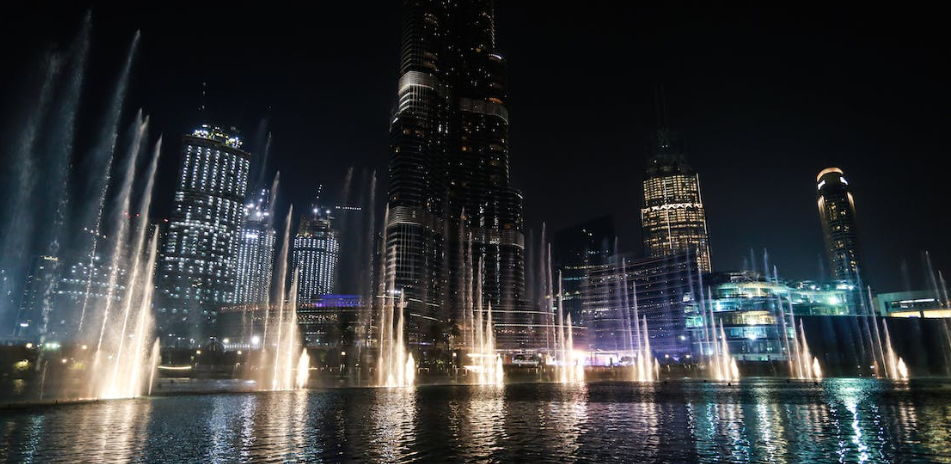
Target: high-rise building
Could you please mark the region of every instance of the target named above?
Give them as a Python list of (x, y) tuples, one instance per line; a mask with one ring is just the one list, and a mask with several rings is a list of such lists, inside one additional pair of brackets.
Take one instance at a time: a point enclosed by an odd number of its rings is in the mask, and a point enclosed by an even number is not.
[(251, 305), (265, 303), (268, 299), (273, 268), (274, 252), (276, 237), (269, 201), (269, 189), (261, 189), (256, 198), (245, 205), (243, 222), (239, 235), (234, 299), (232, 303), (240, 305)]
[(331, 226), (330, 210), (325, 210), (315, 207), (312, 217), (305, 216), (301, 218), (301, 222), (293, 244), (293, 265), (298, 274), (298, 302), (301, 304), (313, 302), (317, 297), (334, 293), (339, 250), (339, 245), (336, 233)]
[(58, 257), (43, 255), (33, 258), (20, 305), (15, 337), (33, 341), (43, 338), (49, 341), (66, 342), (78, 338), (81, 318), (85, 327), (84, 334), (97, 333), (102, 324), (101, 314), (93, 309), (103, 307), (111, 296), (114, 304), (122, 300), (127, 282), (126, 269), (119, 267), (113, 280), (112, 261), (99, 255), (92, 259), (83, 256), (69, 255)]
[(244, 214), (244, 208), (251, 154), (241, 149), (242, 141), (233, 131), (227, 132), (217, 127), (204, 125), (183, 138), (182, 160), (159, 274), (157, 320), (160, 335), (165, 342), (193, 344), (210, 335), (216, 321), (218, 309), (233, 302), (237, 264), (238, 234)]
[[(692, 345), (688, 330), (686, 310), (695, 299), (699, 281), (698, 261), (688, 254), (671, 254), (661, 257), (637, 259), (614, 255), (611, 263), (590, 269), (582, 287), (584, 319), (587, 330), (587, 341), (590, 349), (617, 352), (629, 352), (637, 345), (633, 333), (643, 327), (643, 319), (646, 319), (651, 348), (658, 359), (680, 359), (690, 353)], [(641, 326), (634, 326), (637, 317), (641, 320)]]
[(14, 332), (14, 338), (30, 340), (38, 340), (44, 325), (44, 307), (50, 303), (46, 300), (50, 294), (54, 293), (55, 286), (60, 266), (59, 257), (45, 255), (39, 255), (32, 258), (20, 303), (16, 321), (17, 325)]
[(563, 308), (577, 322), (582, 322), (582, 286), (590, 270), (608, 264), (613, 252), (615, 233), (613, 216), (607, 215), (555, 232), (552, 247), (555, 272), (561, 272)]
[(817, 177), (817, 199), (820, 218), (822, 225), (828, 265), (834, 279), (857, 282), (860, 276), (861, 264), (857, 235), (854, 200), (842, 170), (834, 166), (821, 171)]
[(421, 346), (436, 343), (436, 338), (447, 331), (435, 329), (460, 318), (464, 280), (463, 265), (471, 248), (473, 263), (482, 262), (483, 301), (493, 305), (499, 346), (503, 348), (528, 348), (538, 331), (532, 323), (536, 315), (526, 303), (522, 195), (509, 183), (509, 119), (504, 77), (505, 61), (496, 48), (494, 10), (491, 0), (465, 0), (453, 3), (434, 0), (406, 0), (397, 108), (390, 123), (390, 159), (387, 220), (385, 234), (388, 273), (395, 274), (395, 285), (408, 303), (410, 342)]
[(708, 273), (712, 270), (710, 246), (705, 214), (701, 193), (699, 177), (688, 164), (681, 150), (675, 146), (674, 136), (669, 130), (661, 129), (658, 134), (653, 154), (650, 159), (643, 185), (644, 201), (641, 216), (645, 252), (652, 257), (688, 253), (696, 258), (701, 272)]

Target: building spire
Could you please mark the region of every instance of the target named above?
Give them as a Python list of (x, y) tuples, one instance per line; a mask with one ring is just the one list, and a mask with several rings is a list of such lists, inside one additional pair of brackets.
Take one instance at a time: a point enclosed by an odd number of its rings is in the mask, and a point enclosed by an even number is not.
[(655, 89), (655, 113), (657, 129), (655, 143), (655, 155), (670, 154), (673, 152), (674, 136), (669, 126), (669, 121), (663, 84), (659, 84)]
[(199, 112), (201, 116), (207, 116), (206, 112), (207, 94), (207, 82), (203, 80), (202, 84), (201, 97), (199, 105)]

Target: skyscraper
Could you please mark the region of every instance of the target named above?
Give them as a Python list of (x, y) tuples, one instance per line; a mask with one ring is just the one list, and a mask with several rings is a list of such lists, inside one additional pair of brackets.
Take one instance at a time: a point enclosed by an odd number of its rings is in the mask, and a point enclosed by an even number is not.
[(244, 213), (244, 205), (251, 154), (241, 149), (242, 141), (238, 136), (209, 125), (204, 125), (183, 138), (182, 162), (159, 273), (159, 304), (156, 318), (160, 336), (167, 342), (183, 341), (187, 343), (199, 342), (208, 335), (216, 320), (218, 308), (233, 303), (238, 245), (238, 233)]
[(554, 234), (553, 249), (553, 258), (555, 270), (561, 272), (563, 304), (564, 310), (572, 316), (573, 321), (582, 322), (582, 305), (581, 292), (583, 284), (589, 272), (596, 267), (608, 264), (614, 250), (615, 231), (613, 217), (608, 214), (559, 231)]
[(240, 232), (236, 269), (236, 283), (233, 303), (238, 305), (261, 304), (267, 301), (272, 276), (276, 232), (273, 226), (268, 189), (262, 189), (254, 200), (245, 205), (244, 218)]
[(395, 284), (409, 305), (409, 341), (423, 345), (434, 343), (439, 331), (433, 327), (459, 319), (464, 281), (462, 269), (471, 248), (473, 263), (483, 262), (482, 280), (484, 301), (493, 305), (499, 344), (505, 348), (527, 347), (533, 334), (532, 316), (525, 301), (524, 243), (521, 193), (509, 184), (509, 120), (504, 79), (505, 61), (496, 49), (493, 6), (491, 0), (465, 0), (457, 2), (430, 0), (406, 0), (397, 109), (391, 119), (390, 174), (385, 242), (388, 251), (387, 272), (395, 274)]
[(818, 208), (823, 230), (824, 239), (829, 267), (835, 280), (846, 280), (854, 282), (858, 280), (861, 267), (861, 261), (858, 245), (854, 201), (847, 182), (841, 169), (834, 167), (823, 169), (817, 176), (817, 196)]
[(310, 303), (320, 296), (331, 294), (334, 290), (338, 260), (339, 245), (336, 233), (331, 226), (330, 211), (315, 207), (312, 217), (303, 216), (293, 243), (293, 261), (294, 269), (299, 273), (298, 298), (299, 303)]
[(646, 319), (651, 347), (656, 357), (662, 360), (666, 359), (665, 354), (677, 359), (690, 353), (692, 342), (688, 336), (686, 308), (697, 299), (695, 293), (699, 262), (692, 255), (680, 254), (669, 254), (662, 257), (637, 259), (614, 256), (611, 263), (591, 268), (582, 286), (584, 321), (588, 329), (587, 340), (592, 349), (611, 351), (629, 351), (636, 345), (631, 334), (640, 329), (634, 321)]
[(701, 194), (699, 176), (690, 168), (681, 150), (675, 147), (674, 135), (668, 130), (662, 128), (658, 133), (653, 155), (650, 159), (643, 185), (644, 200), (641, 216), (645, 252), (652, 257), (660, 257), (672, 254), (689, 254), (696, 257), (700, 271), (708, 274), (711, 270), (711, 255), (704, 208)]

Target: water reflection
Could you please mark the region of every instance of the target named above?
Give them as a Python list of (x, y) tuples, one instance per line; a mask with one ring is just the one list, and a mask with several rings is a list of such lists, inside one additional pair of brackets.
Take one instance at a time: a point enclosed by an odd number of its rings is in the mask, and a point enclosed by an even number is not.
[(417, 392), (415, 388), (408, 389), (376, 389), (376, 401), (371, 405), (370, 414), (370, 422), (375, 440), (375, 446), (369, 450), (369, 459), (374, 462), (408, 462), (418, 451), (414, 448)]
[(582, 383), (578, 384), (563, 384), (555, 400), (549, 403), (545, 421), (550, 424), (550, 429), (553, 434), (553, 445), (550, 451), (556, 456), (570, 457), (575, 455), (576, 450), (580, 447), (579, 438), (583, 431), (587, 416), (588, 390), (587, 384)]
[(256, 462), (283, 462), (303, 460), (305, 456), (314, 454), (312, 450), (308, 450), (305, 437), (308, 426), (307, 413), (309, 394), (308, 390), (290, 390), (261, 395), (265, 402), (260, 408), (255, 407), (253, 434), (250, 438), (251, 446), (242, 450), (242, 454), (249, 456), (250, 460)]
[(951, 387), (935, 383), (896, 384), (865, 379), (855, 380), (832, 379), (818, 385), (754, 380), (731, 386), (691, 382), (656, 384), (613, 383), (580, 385), (512, 384), (497, 388), (463, 386), (408, 389), (356, 389), (171, 397), (0, 411), (0, 462), (78, 461), (83, 462), (510, 462), (797, 462), (951, 462)]
[(500, 444), (505, 441), (504, 416), (505, 412), (504, 395), (504, 389), (497, 386), (487, 386), (474, 391), (468, 405), (465, 415), (468, 423), (467, 432), (459, 435), (458, 444), (468, 451), (466, 458), (482, 462), (492, 461), (492, 455), (501, 449)]

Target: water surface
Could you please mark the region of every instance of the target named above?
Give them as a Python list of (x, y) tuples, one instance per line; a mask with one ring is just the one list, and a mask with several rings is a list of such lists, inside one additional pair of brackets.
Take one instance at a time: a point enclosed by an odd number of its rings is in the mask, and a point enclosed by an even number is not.
[(871, 380), (832, 379), (819, 385), (771, 380), (750, 380), (731, 385), (698, 382), (672, 382), (665, 384), (600, 383), (587, 385), (515, 384), (503, 387), (427, 386), (413, 390), (339, 389), (290, 392), (175, 396), (0, 411), (0, 460), (12, 462), (471, 462), (951, 462), (951, 385), (932, 383), (896, 384)]

